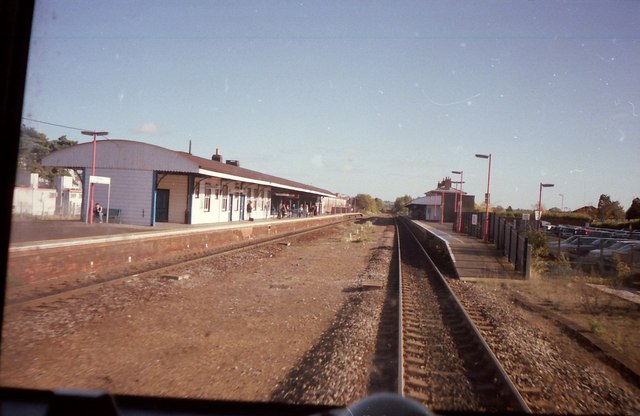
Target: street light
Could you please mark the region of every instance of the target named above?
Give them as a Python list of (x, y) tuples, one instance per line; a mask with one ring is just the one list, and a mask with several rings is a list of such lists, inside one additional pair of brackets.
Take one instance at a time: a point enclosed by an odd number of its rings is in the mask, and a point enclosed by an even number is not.
[(463, 171), (450, 171), (454, 174), (459, 174), (460, 176), (460, 185), (459, 189), (460, 195), (458, 199), (458, 205), (459, 203), (458, 210), (457, 232), (460, 233), (461, 231), (462, 209), (463, 203), (462, 205), (462, 200), (463, 192), (462, 194), (463, 182)]
[(485, 214), (483, 231), (484, 241), (488, 243), (489, 225), (489, 218), (490, 196), (490, 186), (491, 164), (491, 154), (486, 155), (484, 154), (475, 154), (476, 158), (488, 159), (488, 171), (487, 190), (485, 196)]
[(537, 225), (537, 230), (541, 229), (540, 228), (541, 221), (542, 216), (541, 203), (542, 189), (546, 187), (554, 187), (554, 184), (548, 183), (540, 183), (539, 194), (539, 202), (538, 207), (539, 217)]
[[(108, 132), (89, 131), (83, 130), (80, 134), (91, 136), (93, 136), (93, 144), (92, 163), (92, 167), (91, 176), (95, 176), (96, 152), (96, 140), (97, 136), (105, 136), (109, 134)], [(94, 219), (93, 215), (94, 193), (94, 185), (90, 180), (90, 198), (88, 210), (89, 210), (89, 215), (86, 217), (89, 219), (89, 223), (92, 224)]]

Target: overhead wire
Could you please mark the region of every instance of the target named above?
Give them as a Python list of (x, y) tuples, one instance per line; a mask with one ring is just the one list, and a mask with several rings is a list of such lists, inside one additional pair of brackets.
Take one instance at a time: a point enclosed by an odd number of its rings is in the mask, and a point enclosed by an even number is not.
[[(80, 131), (92, 131), (91, 129), (81, 128), (64, 125), (49, 122), (33, 119), (26, 117), (23, 116), (22, 119), (25, 120), (49, 125), (59, 127), (75, 130)], [(108, 136), (100, 136), (108, 140), (110, 140)]]

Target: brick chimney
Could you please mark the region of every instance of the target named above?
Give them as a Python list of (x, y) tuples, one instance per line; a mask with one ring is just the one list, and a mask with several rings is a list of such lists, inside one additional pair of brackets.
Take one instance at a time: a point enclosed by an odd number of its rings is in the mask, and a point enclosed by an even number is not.
[(211, 156), (213, 157), (210, 159), (214, 160), (212, 161), (223, 162), (223, 158), (222, 157), (219, 153), (219, 149), (217, 148), (216, 147), (215, 154)]

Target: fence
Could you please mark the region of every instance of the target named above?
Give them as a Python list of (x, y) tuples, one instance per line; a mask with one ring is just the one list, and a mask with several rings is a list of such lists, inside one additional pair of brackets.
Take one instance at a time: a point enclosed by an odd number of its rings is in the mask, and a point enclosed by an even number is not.
[[(510, 219), (496, 216), (494, 212), (489, 214), (488, 241), (496, 246), (496, 249), (502, 252), (514, 266), (516, 271), (520, 272), (525, 279), (528, 279), (530, 275), (531, 255), (532, 249), (527, 237), (526, 231), (529, 222), (518, 219)], [(461, 232), (473, 236), (480, 239), (484, 239), (484, 229), (485, 213), (466, 212), (462, 213)], [(455, 221), (453, 225), (455, 231), (457, 224)]]

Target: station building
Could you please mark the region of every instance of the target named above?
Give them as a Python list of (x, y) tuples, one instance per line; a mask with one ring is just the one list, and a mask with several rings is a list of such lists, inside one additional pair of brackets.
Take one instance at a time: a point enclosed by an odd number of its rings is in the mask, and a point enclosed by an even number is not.
[(413, 200), (407, 205), (411, 218), (430, 221), (445, 222), (455, 222), (459, 204), (459, 198), (462, 197), (462, 212), (470, 212), (474, 210), (475, 204), (475, 197), (452, 187), (452, 183), (451, 178), (447, 177), (438, 183), (436, 189), (426, 192), (425, 196)]
[[(323, 203), (335, 199), (336, 195), (327, 190), (243, 168), (237, 160), (224, 161), (218, 151), (209, 159), (198, 157), (187, 152), (176, 151), (141, 142), (125, 140), (101, 140), (95, 142), (95, 175), (102, 183), (94, 183), (94, 201), (116, 213), (118, 222), (135, 225), (154, 225), (160, 222), (187, 224), (201, 224), (240, 221), (250, 219), (246, 210), (249, 200), (252, 205), (251, 218), (256, 219), (265, 219), (276, 215), (281, 203), (290, 207), (290, 211), (297, 214), (301, 206), (315, 206), (318, 213), (323, 213)], [(43, 159), (43, 165), (76, 170), (82, 180), (82, 219), (89, 215), (90, 179), (93, 162), (93, 141), (72, 146), (52, 153)]]

